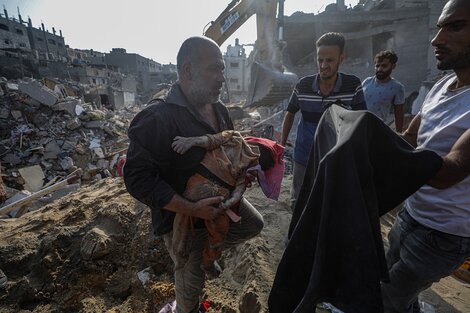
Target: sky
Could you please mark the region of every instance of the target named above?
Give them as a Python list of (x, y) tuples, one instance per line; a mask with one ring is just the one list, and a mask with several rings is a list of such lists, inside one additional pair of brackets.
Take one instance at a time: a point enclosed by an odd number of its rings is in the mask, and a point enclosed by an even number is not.
[[(204, 27), (211, 21), (215, 20), (231, 1), (229, 0), (82, 0), (77, 1), (65, 0), (0, 0), (3, 15), (3, 8), (7, 9), (9, 17), (18, 18), (18, 6), (23, 20), (32, 19), (33, 27), (40, 28), (41, 21), (51, 33), (53, 26), (57, 32), (61, 29), (67, 45), (72, 48), (85, 49), (91, 49), (102, 52), (108, 52), (113, 48), (125, 48), (128, 53), (136, 53), (163, 64), (176, 63), (176, 54), (182, 42), (188, 37), (203, 34)], [(317, 13), (323, 11), (325, 6), (336, 0), (285, 0), (285, 15), (288, 16), (297, 11), (308, 13)], [(254, 15), (236, 31), (221, 47), (224, 52), (228, 44), (234, 45), (235, 38), (239, 38), (241, 44), (251, 44), (256, 40), (256, 19)], [(356, 5), (359, 0), (345, 0), (346, 5)]]

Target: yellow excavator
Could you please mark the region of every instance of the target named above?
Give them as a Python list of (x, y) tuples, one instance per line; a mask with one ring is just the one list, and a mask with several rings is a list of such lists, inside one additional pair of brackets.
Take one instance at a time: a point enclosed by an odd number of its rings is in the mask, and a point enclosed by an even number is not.
[[(283, 32), (284, 0), (233, 0), (227, 7), (205, 31), (204, 35), (214, 40), (217, 44), (221, 45), (242, 25), (253, 15), (256, 14), (257, 30), (257, 38), (254, 48), (254, 58), (251, 68), (251, 81), (249, 89), (248, 96), (245, 106), (255, 107), (258, 106), (270, 106), (276, 104), (289, 97), (298, 78), (295, 74), (286, 71), (282, 63), (282, 51), (285, 44), (283, 40)], [(276, 16), (278, 5), (279, 9), (278, 20)]]

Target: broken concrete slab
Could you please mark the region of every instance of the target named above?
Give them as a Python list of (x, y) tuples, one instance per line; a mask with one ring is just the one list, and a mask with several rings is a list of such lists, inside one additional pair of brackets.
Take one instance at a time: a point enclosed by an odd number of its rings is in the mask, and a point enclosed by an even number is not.
[(38, 82), (33, 81), (31, 82), (20, 82), (18, 86), (20, 91), (24, 93), (43, 104), (50, 107), (56, 103), (59, 99), (58, 95), (48, 88), (40, 85)]
[(24, 186), (23, 186), (25, 190), (27, 190), (31, 192), (35, 192), (40, 190), (43, 187), (45, 175), (44, 174), (41, 167), (38, 165), (33, 165), (35, 166), (31, 166), (23, 168), (18, 169), (21, 175), (25, 182)]
[(16, 121), (23, 121), (23, 119), (21, 111), (12, 110), (11, 113), (11, 114)]
[[(6, 200), (0, 207), (0, 209), (5, 207), (9, 205), (27, 197), (31, 196), (32, 193), (27, 190), (22, 190), (17, 192)], [(18, 209), (12, 210), (14, 211), (9, 212), (9, 214), (11, 217), (15, 217), (17, 212), (18, 212)]]
[(47, 159), (57, 159), (57, 155), (62, 152), (59, 146), (55, 140), (52, 140), (48, 142), (45, 147), (44, 158)]
[(11, 91), (18, 91), (19, 87), (18, 84), (10, 82), (7, 82), (6, 85), (7, 89)]
[(68, 113), (73, 116), (77, 115), (76, 114), (76, 107), (80, 102), (80, 101), (76, 99), (73, 99), (71, 100), (59, 102), (53, 105), (52, 108), (55, 111), (63, 111)]
[(84, 126), (85, 128), (94, 129), (102, 129), (104, 125), (104, 121), (98, 120), (93, 120), (85, 123)]
[(69, 170), (72, 166), (73, 168), (74, 163), (72, 158), (70, 157), (66, 157), (60, 160), (60, 165), (63, 170)]
[(104, 159), (105, 157), (104, 153), (101, 147), (96, 147), (98, 148), (94, 148), (92, 149), (93, 155), (93, 156), (99, 159)]

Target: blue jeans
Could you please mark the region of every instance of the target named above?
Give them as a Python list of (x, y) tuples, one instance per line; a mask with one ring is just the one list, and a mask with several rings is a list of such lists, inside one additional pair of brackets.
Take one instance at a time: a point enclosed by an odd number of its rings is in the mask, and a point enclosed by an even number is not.
[(381, 284), (385, 313), (411, 313), (416, 305), (419, 293), (428, 288), (435, 282), (451, 274), (452, 271), (460, 266), (470, 254), (470, 237), (463, 237), (447, 234), (424, 226), (415, 221), (404, 208), (399, 214), (389, 234), (389, 241), (390, 247), (386, 255), (389, 270), (390, 282)]

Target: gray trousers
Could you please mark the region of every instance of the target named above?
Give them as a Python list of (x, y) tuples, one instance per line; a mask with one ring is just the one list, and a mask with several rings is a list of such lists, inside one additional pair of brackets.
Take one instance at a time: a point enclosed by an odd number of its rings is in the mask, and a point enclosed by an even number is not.
[(460, 266), (470, 254), (470, 238), (446, 234), (421, 225), (412, 218), (405, 209), (401, 210), (389, 234), (390, 247), (386, 255), (389, 271), (390, 283), (381, 283), (385, 313), (408, 313), (417, 312), (417, 302), (419, 293), (444, 277), (450, 275), (452, 271)]
[[(192, 241), (192, 245), (188, 260), (181, 266), (177, 266), (174, 273), (177, 310), (178, 313), (197, 313), (199, 305), (199, 298), (202, 294), (205, 278), (205, 273), (201, 268), (203, 250), (208, 237), (206, 229), (195, 229), (195, 235)], [(229, 229), (224, 245), (224, 249), (232, 247), (258, 235), (261, 231), (264, 225), (263, 217), (244, 197), (240, 204), (238, 212), (241, 217), (241, 221), (237, 223), (231, 223)], [(170, 233), (163, 235), (164, 241), (169, 252), (171, 250), (172, 231)], [(170, 252), (170, 255), (175, 264), (180, 264), (183, 262)]]
[(293, 169), (293, 181), (290, 194), (291, 200), (290, 198), (291, 211), (293, 212), (295, 208), (296, 202), (297, 201), (304, 178), (306, 170), (306, 166), (296, 162), (294, 162)]

